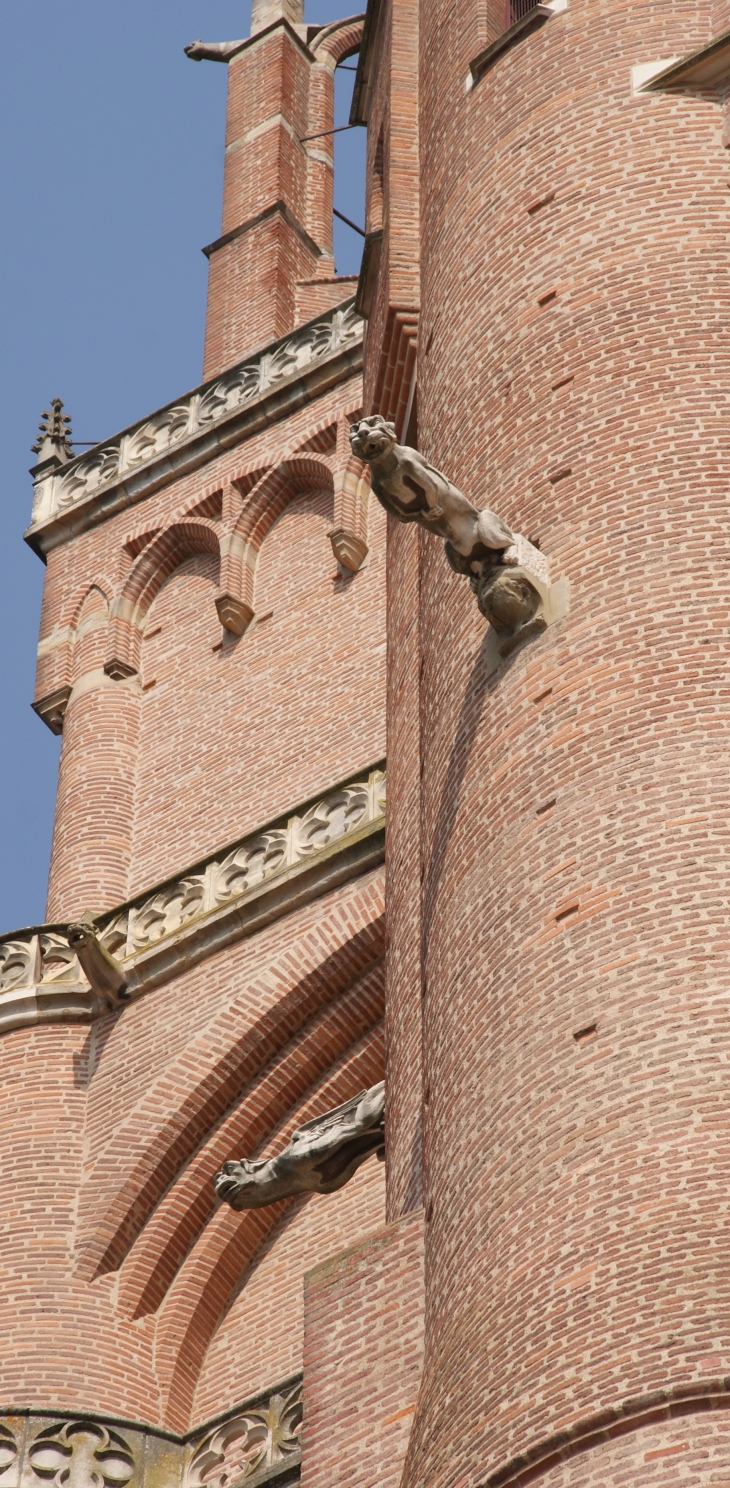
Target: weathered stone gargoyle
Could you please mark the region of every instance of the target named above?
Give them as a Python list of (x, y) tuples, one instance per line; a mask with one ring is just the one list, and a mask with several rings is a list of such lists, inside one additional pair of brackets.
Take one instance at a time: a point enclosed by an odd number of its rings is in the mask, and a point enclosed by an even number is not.
[(73, 950), (93, 990), (110, 1009), (116, 1009), (126, 1001), (126, 981), (124, 972), (121, 966), (99, 941), (97, 929), (92, 915), (87, 912), (79, 921), (71, 923), (66, 927), (66, 934), (69, 945)]
[(383, 507), (401, 522), (415, 522), (445, 540), (446, 557), (453, 570), (468, 577), (479, 608), (496, 633), (500, 655), (507, 655), (517, 644), (546, 628), (542, 594), (521, 560), (526, 551), (538, 552), (519, 535), (512, 532), (499, 516), (487, 509), (478, 510), (456, 486), (414, 449), (397, 444), (395, 426), (376, 414), (350, 425), (350, 443), (354, 454), (371, 466), (371, 488)]
[(374, 1152), (381, 1158), (384, 1154), (384, 1083), (382, 1082), (329, 1112), (307, 1123), (294, 1132), (289, 1144), (279, 1156), (266, 1160), (233, 1160), (225, 1162), (214, 1180), (217, 1195), (236, 1210), (259, 1208), (281, 1199), (308, 1192), (328, 1194), (344, 1186), (363, 1162)]

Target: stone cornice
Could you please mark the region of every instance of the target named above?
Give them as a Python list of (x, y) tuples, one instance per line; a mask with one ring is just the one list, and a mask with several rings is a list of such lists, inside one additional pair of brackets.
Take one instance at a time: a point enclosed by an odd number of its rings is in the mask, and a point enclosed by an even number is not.
[[(327, 892), (378, 866), (384, 859), (385, 776), (383, 763), (361, 772), (285, 817), (280, 818), (164, 883), (95, 918), (98, 939), (124, 970), (128, 998), (134, 999)], [(0, 941), (0, 1033), (39, 1023), (90, 1021), (108, 1010), (104, 998), (92, 989), (67, 938), (65, 924), (30, 927), (10, 933)]]
[(24, 539), (41, 556), (81, 532), (141, 500), (315, 398), (362, 368), (362, 324), (350, 299), (274, 343), (60, 468), (39, 467), (34, 486), (33, 517)]

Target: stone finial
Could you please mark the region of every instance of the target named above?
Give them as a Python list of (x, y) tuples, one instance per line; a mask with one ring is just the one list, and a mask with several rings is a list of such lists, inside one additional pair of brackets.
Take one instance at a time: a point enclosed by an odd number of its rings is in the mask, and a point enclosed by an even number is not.
[(236, 1210), (259, 1208), (288, 1197), (307, 1192), (331, 1193), (345, 1185), (360, 1165), (373, 1153), (384, 1156), (384, 1082), (361, 1092), (342, 1105), (307, 1123), (295, 1131), (288, 1146), (276, 1157), (266, 1160), (229, 1160), (215, 1177), (216, 1194)]
[(39, 434), (35, 444), (30, 448), (38, 457), (37, 463), (41, 465), (52, 459), (61, 465), (68, 463), (74, 457), (71, 441), (71, 418), (62, 412), (64, 406), (61, 398), (53, 398), (50, 409), (43, 411), (39, 425)]

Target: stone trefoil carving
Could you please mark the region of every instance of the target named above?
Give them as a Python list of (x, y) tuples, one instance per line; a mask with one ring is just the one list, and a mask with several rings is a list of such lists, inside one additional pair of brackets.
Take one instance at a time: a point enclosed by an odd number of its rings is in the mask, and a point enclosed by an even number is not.
[(246, 360), (176, 402), (112, 439), (75, 458), (61, 471), (42, 472), (35, 486), (32, 522), (33, 526), (121, 480), (169, 451), (213, 430), (228, 417), (266, 395), (268, 391), (361, 340), (363, 324), (350, 301), (300, 328), (256, 357)]
[(193, 1451), (184, 1479), (184, 1488), (231, 1488), (265, 1473), (269, 1477), (273, 1468), (298, 1465), (301, 1455), (302, 1387), (299, 1380), (293, 1387), (280, 1389), (256, 1405), (242, 1410), (205, 1435)]
[(308, 1192), (328, 1194), (344, 1186), (363, 1162), (373, 1153), (383, 1158), (385, 1137), (384, 1124), (385, 1097), (384, 1082), (380, 1083), (297, 1129), (283, 1152), (268, 1160), (228, 1160), (214, 1179), (217, 1195), (236, 1210), (260, 1208), (281, 1199)]
[(383, 507), (401, 522), (415, 522), (428, 531), (444, 539), (447, 561), (456, 572), (468, 577), (479, 608), (495, 632), (500, 656), (506, 656), (519, 644), (544, 630), (550, 619), (559, 617), (550, 613), (548, 567), (542, 554), (520, 534), (513, 533), (500, 517), (488, 509), (478, 510), (454, 484), (414, 449), (397, 444), (395, 426), (376, 414), (352, 424), (350, 431), (352, 452), (371, 466), (371, 488)]
[(36, 1479), (59, 1488), (126, 1488), (135, 1471), (134, 1458), (127, 1442), (119, 1433), (98, 1423), (83, 1420), (55, 1423), (40, 1431), (28, 1449), (28, 1458)]

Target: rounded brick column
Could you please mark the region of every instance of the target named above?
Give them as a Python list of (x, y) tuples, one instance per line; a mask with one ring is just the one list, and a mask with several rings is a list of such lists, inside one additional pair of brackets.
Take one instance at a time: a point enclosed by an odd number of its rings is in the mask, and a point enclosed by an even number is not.
[(140, 677), (113, 681), (99, 667), (82, 675), (76, 682), (65, 713), (46, 917), (52, 922), (75, 918), (86, 910), (101, 912), (126, 898), (132, 837), (140, 700)]
[[(423, 321), (418, 343), (421, 450), (474, 498), (541, 545), (555, 577), (568, 576), (570, 614), (488, 673), (484, 624), (465, 583), (449, 571), (437, 541), (426, 543), (420, 582), (424, 1119), (427, 1238), (427, 1348), (424, 1380), (404, 1477), (406, 1487), (536, 1482), (546, 1485), (716, 1483), (718, 1454), (701, 1447), (721, 1424), (730, 1370), (730, 988), (728, 984), (730, 566), (729, 162), (714, 94), (632, 95), (632, 67), (684, 55), (710, 40), (714, 4), (575, 0), (514, 46), (466, 93), (473, 3), (424, 0), (421, 67)], [(676, 1477), (691, 1459), (698, 1475)]]

